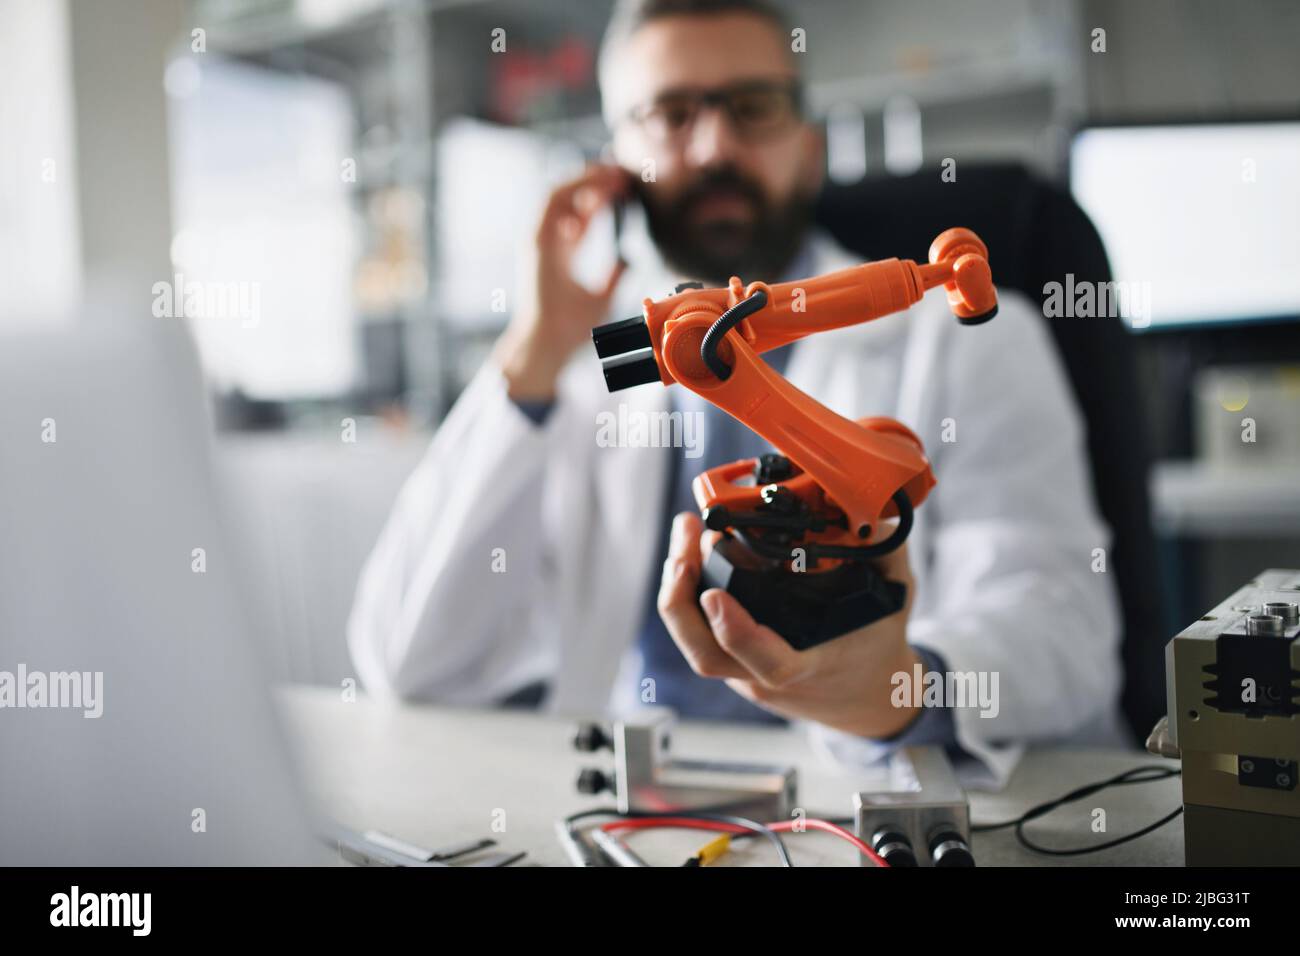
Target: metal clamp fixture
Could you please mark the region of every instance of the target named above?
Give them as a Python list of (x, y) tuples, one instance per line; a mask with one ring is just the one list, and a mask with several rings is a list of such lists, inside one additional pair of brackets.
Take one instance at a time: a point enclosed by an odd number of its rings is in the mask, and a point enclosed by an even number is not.
[(797, 773), (791, 766), (673, 758), (670, 754), (672, 728), (677, 716), (669, 708), (648, 708), (632, 719), (615, 722), (610, 730), (595, 722), (581, 725), (574, 739), (574, 748), (587, 753), (609, 748), (614, 756), (613, 774), (598, 768), (583, 768), (576, 783), (580, 792), (591, 794), (610, 792), (615, 796), (619, 812), (691, 810), (698, 811), (722, 811), (748, 816), (758, 820), (786, 819), (796, 804)]
[(1300, 863), (1300, 657), (1300, 570), (1273, 569), (1264, 572), (1172, 639), (1166, 649), (1168, 717), (1153, 731), (1148, 750), (1181, 760), (1186, 865), (1192, 866), (1295, 865)]

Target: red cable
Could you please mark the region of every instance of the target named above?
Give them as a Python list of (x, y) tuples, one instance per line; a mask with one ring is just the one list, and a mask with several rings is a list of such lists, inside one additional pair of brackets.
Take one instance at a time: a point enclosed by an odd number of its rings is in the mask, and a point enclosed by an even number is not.
[(665, 816), (659, 817), (632, 818), (616, 820), (602, 825), (601, 829), (609, 831), (620, 829), (640, 829), (665, 827), (706, 830), (733, 833), (755, 833), (752, 829), (740, 825), (705, 819), (690, 817), (679, 817)]
[(872, 859), (876, 866), (889, 868), (889, 864), (867, 844), (854, 834), (842, 827), (829, 821), (815, 818), (811, 818), (800, 821), (784, 821), (772, 824), (768, 824), (769, 828), (779, 832), (794, 831), (796, 824), (802, 823), (804, 827), (815, 829), (834, 834), (845, 840), (852, 843), (865, 855)]
[[(754, 833), (749, 829), (739, 825), (690, 817), (676, 817), (667, 816), (616, 820), (602, 825), (602, 829), (609, 831), (624, 829), (630, 830), (666, 827), (707, 830), (734, 833)], [(782, 821), (766, 825), (769, 829), (779, 832), (796, 832), (797, 825), (830, 833), (852, 843), (862, 853), (866, 855), (879, 867), (889, 867), (888, 863), (868, 845), (855, 835), (842, 827), (828, 821), (814, 818), (797, 821)]]

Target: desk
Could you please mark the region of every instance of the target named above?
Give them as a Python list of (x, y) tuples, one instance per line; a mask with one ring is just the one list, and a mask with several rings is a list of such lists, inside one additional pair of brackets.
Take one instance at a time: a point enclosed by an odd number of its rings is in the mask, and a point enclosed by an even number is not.
[[(321, 810), (352, 830), (377, 829), (420, 845), (437, 846), (476, 836), (495, 836), (502, 849), (527, 850), (526, 865), (570, 865), (554, 836), (553, 821), (581, 809), (613, 805), (609, 795), (595, 798), (577, 793), (574, 784), (581, 767), (613, 764), (609, 753), (581, 754), (570, 747), (575, 721), (525, 712), (386, 705), (361, 696), (349, 704), (335, 689), (295, 686), (281, 689), (278, 702), (309, 793)], [(851, 817), (854, 791), (884, 787), (881, 770), (847, 770), (821, 762), (798, 730), (682, 721), (675, 727), (673, 749), (680, 756), (794, 764), (799, 770), (799, 802), (811, 816)], [(1043, 750), (1028, 753), (1004, 793), (970, 793), (974, 822), (1001, 821), (1074, 788), (1144, 763), (1170, 763), (1137, 751)], [(1152, 783), (1114, 788), (1032, 824), (1032, 836), (1043, 845), (1068, 847), (1098, 843), (1139, 828), (1167, 814), (1181, 802), (1177, 777)], [(973, 846), (979, 865), (1182, 865), (1182, 826), (1176, 821), (1136, 841), (1107, 851), (1073, 858), (1045, 857), (1022, 849), (1009, 830), (975, 835)], [(830, 834), (790, 834), (786, 841), (796, 865), (857, 865), (857, 850)], [(706, 841), (697, 832), (663, 831), (631, 835), (629, 842), (652, 864), (675, 865)], [(773, 863), (772, 849), (764, 840), (743, 841), (721, 861), (733, 865)], [(1091, 833), (1092, 808), (1107, 809), (1109, 834)], [(504, 820), (505, 832), (493, 832), (493, 820)]]

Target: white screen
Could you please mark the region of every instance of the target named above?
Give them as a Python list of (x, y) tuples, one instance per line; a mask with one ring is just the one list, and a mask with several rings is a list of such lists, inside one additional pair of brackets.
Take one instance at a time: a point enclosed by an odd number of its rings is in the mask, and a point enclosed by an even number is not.
[[(342, 163), (354, 154), (351, 105), (343, 88), (312, 76), (286, 74), (205, 54), (200, 70), (170, 99), (175, 233), (171, 253), (179, 284), (196, 282), (209, 291), (226, 287), (243, 296), (240, 307), (190, 318), (207, 374), (223, 388), (236, 386), (257, 399), (285, 399), (341, 393), (351, 387), (357, 373), (352, 285), (357, 255), (357, 232)], [(195, 57), (178, 61), (189, 66)]]
[(1102, 234), (1116, 282), (1149, 284), (1150, 326), (1300, 316), (1300, 122), (1087, 129), (1076, 137), (1071, 156), (1071, 191)]

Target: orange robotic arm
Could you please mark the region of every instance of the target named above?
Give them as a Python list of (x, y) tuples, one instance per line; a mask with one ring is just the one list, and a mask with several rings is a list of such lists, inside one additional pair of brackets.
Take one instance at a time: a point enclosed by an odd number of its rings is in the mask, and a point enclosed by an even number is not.
[[(963, 324), (978, 324), (996, 315), (997, 302), (984, 244), (968, 229), (945, 230), (931, 245), (928, 265), (897, 259), (872, 262), (809, 279), (771, 285), (732, 278), (728, 288), (706, 289), (688, 283), (663, 300), (644, 299), (642, 317), (597, 328), (592, 335), (611, 391), (651, 381), (682, 384), (724, 410), (770, 442), (782, 454), (719, 466), (699, 476), (692, 487), (710, 529), (738, 534), (769, 570), (789, 570), (795, 548), (802, 548), (810, 570), (826, 571), (891, 550), (903, 541), (910, 529), (912, 508), (922, 502), (935, 482), (919, 438), (901, 423), (880, 417), (854, 421), (837, 414), (794, 386), (757, 356), (813, 333), (862, 323), (906, 309), (935, 287), (944, 286), (953, 315)], [(882, 521), (897, 516), (899, 525), (883, 540)]]

